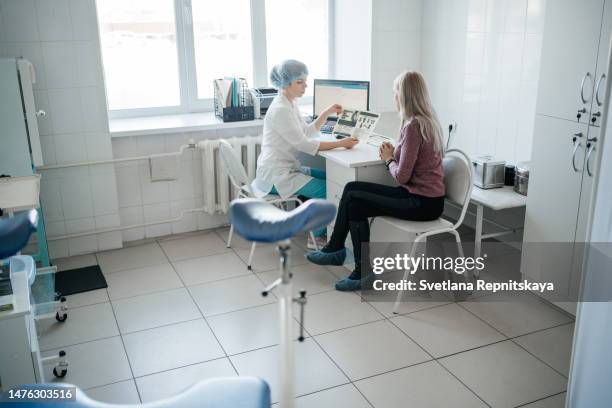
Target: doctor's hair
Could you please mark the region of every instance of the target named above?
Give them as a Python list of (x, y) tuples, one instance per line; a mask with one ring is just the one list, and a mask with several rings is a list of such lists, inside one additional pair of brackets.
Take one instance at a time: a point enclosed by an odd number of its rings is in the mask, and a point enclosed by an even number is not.
[(293, 81), (306, 78), (308, 74), (307, 66), (303, 63), (296, 60), (288, 59), (274, 66), (270, 73), (270, 81), (273, 86), (274, 87), (279, 90), (283, 89), (289, 86)]
[(398, 107), (401, 123), (401, 129), (410, 119), (416, 120), (419, 125), (422, 137), (425, 141), (433, 137), (434, 150), (443, 154), (444, 150), (443, 145), (443, 131), (436, 113), (432, 105), (426, 83), (424, 78), (419, 72), (413, 71), (405, 71), (398, 76), (394, 82), (394, 90), (398, 96)]

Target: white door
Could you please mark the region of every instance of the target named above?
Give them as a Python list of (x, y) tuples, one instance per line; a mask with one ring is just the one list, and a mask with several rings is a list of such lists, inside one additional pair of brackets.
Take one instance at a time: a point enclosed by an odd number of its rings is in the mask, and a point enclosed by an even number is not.
[(537, 106), (535, 110), (538, 114), (576, 121), (578, 111), (584, 109), (579, 121), (588, 124), (592, 97), (604, 0), (555, 0), (546, 2), (546, 19), (543, 37)]
[(541, 282), (553, 282), (555, 286), (555, 295), (561, 294), (569, 298), (572, 267), (573, 249), (579, 205), (582, 175), (588, 126), (580, 123), (537, 115), (534, 131), (533, 149), (525, 219), (521, 265), (521, 271), (525, 278)]
[(605, 112), (604, 102), (606, 82), (610, 80), (607, 76), (609, 60), (610, 49), (612, 45), (612, 0), (606, 0), (604, 7), (604, 13), (600, 39), (596, 73), (595, 74), (595, 88), (593, 98), (591, 124), (596, 126), (600, 126), (603, 113)]

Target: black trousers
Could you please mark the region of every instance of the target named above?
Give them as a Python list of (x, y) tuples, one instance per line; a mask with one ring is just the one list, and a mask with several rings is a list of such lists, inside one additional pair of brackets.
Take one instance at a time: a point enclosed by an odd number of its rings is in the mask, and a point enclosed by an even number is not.
[(335, 251), (343, 248), (346, 237), (350, 231), (354, 251), (356, 268), (359, 268), (361, 257), (361, 244), (369, 241), (369, 227), (368, 218), (376, 216), (391, 216), (407, 220), (418, 221), (428, 221), (437, 219), (442, 214), (444, 207), (444, 197), (426, 197), (410, 193), (403, 187), (393, 187), (375, 183), (354, 181), (346, 184), (339, 205), (338, 212), (332, 235), (325, 250)]

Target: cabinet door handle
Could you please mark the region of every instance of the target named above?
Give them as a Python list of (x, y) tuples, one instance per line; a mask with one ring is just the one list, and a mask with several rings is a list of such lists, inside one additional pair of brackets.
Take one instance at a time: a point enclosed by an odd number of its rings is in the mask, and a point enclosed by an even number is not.
[(590, 162), (590, 161), (592, 153), (596, 150), (594, 142), (593, 144), (589, 143), (589, 147), (585, 161), (586, 163), (586, 167), (587, 173), (591, 178), (593, 175), (591, 171)]
[(602, 84), (602, 82), (604, 82), (606, 78), (606, 74), (602, 74), (598, 80), (595, 89), (595, 97), (597, 105), (597, 106), (601, 106), (603, 105), (603, 101), (600, 100), (599, 93), (600, 88)]
[(581, 148), (581, 142), (577, 142), (579, 143), (574, 143), (574, 146), (572, 158), (572, 165), (573, 169), (577, 174), (579, 171), (577, 167), (576, 168), (575, 160), (577, 151), (580, 146)]
[(591, 78), (591, 76), (590, 72), (586, 72), (586, 73), (583, 77), (581, 84), (580, 94), (581, 100), (583, 104), (585, 104), (589, 101), (584, 97), (584, 86), (587, 78)]

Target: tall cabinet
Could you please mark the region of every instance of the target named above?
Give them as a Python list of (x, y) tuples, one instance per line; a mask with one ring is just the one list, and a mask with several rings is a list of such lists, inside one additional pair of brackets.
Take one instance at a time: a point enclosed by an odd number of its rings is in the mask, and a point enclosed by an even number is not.
[[(543, 37), (537, 106), (533, 140), (529, 193), (527, 200), (521, 273), (527, 278), (554, 283), (556, 291), (551, 300), (570, 312), (575, 313), (575, 300), (579, 290), (583, 243), (586, 239), (588, 214), (598, 153), (597, 147), (601, 140), (600, 124), (605, 111), (603, 104), (612, 26), (612, 0), (556, 0), (546, 2), (546, 19)], [(564, 299), (571, 302), (559, 302)]]

